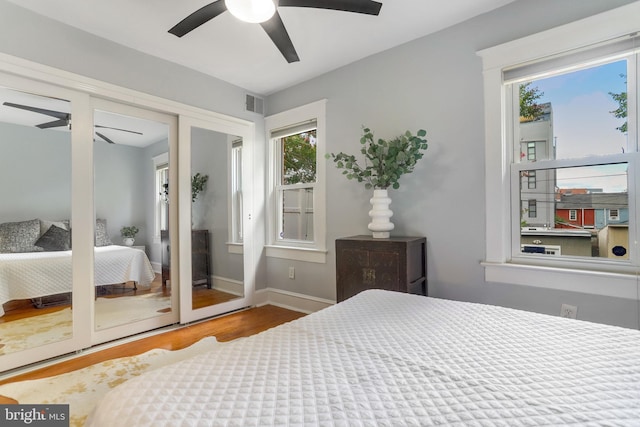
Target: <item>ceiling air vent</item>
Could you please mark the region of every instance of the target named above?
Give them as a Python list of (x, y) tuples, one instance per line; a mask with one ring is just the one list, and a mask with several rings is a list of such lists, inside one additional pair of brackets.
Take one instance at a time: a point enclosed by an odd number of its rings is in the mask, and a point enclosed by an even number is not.
[(256, 97), (252, 95), (246, 94), (246, 110), (252, 112), (260, 114), (264, 114), (264, 99)]

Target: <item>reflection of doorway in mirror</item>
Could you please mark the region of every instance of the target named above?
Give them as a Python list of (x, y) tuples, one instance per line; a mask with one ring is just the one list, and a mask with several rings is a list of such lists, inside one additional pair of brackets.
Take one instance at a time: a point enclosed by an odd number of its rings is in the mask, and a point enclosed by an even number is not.
[(72, 289), (70, 226), (71, 210), (71, 102), (64, 100), (0, 87), (0, 158), (5, 160), (0, 168), (0, 199), (4, 205), (0, 212), (0, 290), (0, 355), (31, 349), (71, 338), (73, 333), (71, 313)]
[[(209, 176), (206, 185), (192, 202), (192, 272), (194, 281), (192, 285), (192, 308), (197, 309), (230, 301), (244, 296), (243, 269), (243, 254), (230, 250), (234, 226), (233, 215), (238, 215), (238, 209), (233, 209), (234, 199), (237, 206), (241, 206), (241, 191), (233, 192), (233, 161), (241, 162), (241, 141), (238, 137), (206, 129), (193, 127), (191, 133), (191, 176)], [(203, 272), (209, 276), (202, 281)], [(236, 190), (240, 181), (235, 180)], [(236, 233), (240, 233), (236, 222)], [(203, 236), (207, 236), (207, 241), (203, 242)]]

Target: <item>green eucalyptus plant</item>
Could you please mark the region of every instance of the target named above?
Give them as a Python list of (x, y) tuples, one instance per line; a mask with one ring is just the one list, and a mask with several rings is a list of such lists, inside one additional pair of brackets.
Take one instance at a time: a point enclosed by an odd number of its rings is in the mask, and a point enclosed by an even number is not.
[(139, 231), (139, 229), (135, 226), (126, 226), (121, 228), (121, 236), (127, 238), (135, 238), (135, 237)]
[(192, 202), (195, 202), (197, 198), (199, 193), (203, 191), (206, 183), (209, 177), (208, 175), (204, 175), (197, 173), (192, 176), (191, 184), (192, 190)]
[(375, 142), (373, 132), (368, 128), (363, 128), (363, 135), (360, 140), (362, 146), (360, 151), (365, 157), (363, 167), (358, 163), (354, 155), (349, 155), (342, 152), (327, 154), (325, 158), (332, 158), (338, 169), (345, 169), (342, 173), (348, 179), (366, 183), (364, 188), (385, 189), (391, 187), (395, 189), (399, 188), (399, 177), (412, 172), (418, 160), (423, 157), (423, 151), (427, 149), (426, 131), (421, 129), (414, 135), (409, 131), (390, 140), (379, 139)]

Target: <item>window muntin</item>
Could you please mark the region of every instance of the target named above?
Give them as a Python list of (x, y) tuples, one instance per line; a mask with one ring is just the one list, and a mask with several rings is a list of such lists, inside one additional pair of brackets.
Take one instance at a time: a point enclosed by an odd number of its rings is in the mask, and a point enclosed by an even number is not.
[[(629, 123), (626, 116), (627, 77), (633, 69), (627, 57), (569, 71), (547, 72), (544, 78), (523, 80), (506, 84), (509, 93), (515, 94), (512, 104), (513, 117), (518, 117), (513, 134), (514, 166), (511, 173), (518, 179), (520, 203), (511, 206), (520, 206), (518, 213), (515, 209), (511, 215), (519, 217), (520, 228), (513, 228), (520, 245), (513, 245), (512, 258), (531, 255), (544, 256), (610, 257), (607, 251), (600, 252), (601, 242), (610, 238), (613, 232), (629, 252), (629, 221), (635, 218), (628, 201), (628, 194), (633, 183), (629, 181), (630, 161), (621, 161), (636, 152), (636, 143), (628, 138)], [(543, 235), (533, 236), (534, 240), (560, 247), (551, 251), (532, 248), (529, 242), (533, 231)], [(536, 107), (523, 115), (523, 95), (526, 91), (533, 100), (528, 107)], [(608, 226), (611, 221), (628, 225), (612, 230)], [(578, 209), (582, 214), (582, 222), (576, 224)], [(611, 218), (612, 211), (621, 215)], [(623, 107), (625, 114), (619, 113)]]

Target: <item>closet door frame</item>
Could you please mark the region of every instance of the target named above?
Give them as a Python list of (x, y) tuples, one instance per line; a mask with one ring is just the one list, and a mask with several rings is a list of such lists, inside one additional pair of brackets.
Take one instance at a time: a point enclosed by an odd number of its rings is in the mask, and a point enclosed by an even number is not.
[[(243, 161), (247, 174), (245, 182), (253, 184), (253, 149), (257, 148), (254, 122), (184, 104), (83, 76), (3, 53), (0, 53), (0, 84), (16, 89), (70, 100), (74, 123), (72, 130), (72, 220), (74, 231), (72, 235), (73, 257), (73, 335), (71, 339), (0, 357), (4, 372), (58, 356), (77, 352), (92, 345), (93, 307), (90, 302), (93, 297), (93, 287), (79, 285), (83, 283), (93, 283), (93, 268), (94, 228), (93, 145), (85, 141), (93, 141), (93, 114), (92, 97), (129, 105), (178, 117), (190, 117), (216, 123), (224, 131), (242, 136), (246, 155)], [(252, 305), (259, 258), (253, 253), (259, 251), (256, 244), (244, 249), (246, 304)], [(245, 195), (244, 228), (247, 241), (251, 241), (252, 230), (258, 229), (252, 219), (254, 206), (264, 201), (259, 192), (247, 191)], [(190, 210), (184, 213), (170, 212), (170, 227), (172, 235), (180, 229), (190, 226)], [(172, 279), (176, 280), (180, 277), (178, 255), (173, 251), (172, 258), (178, 268), (172, 268)], [(258, 232), (256, 238), (259, 242), (264, 241)]]

